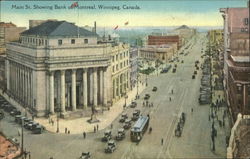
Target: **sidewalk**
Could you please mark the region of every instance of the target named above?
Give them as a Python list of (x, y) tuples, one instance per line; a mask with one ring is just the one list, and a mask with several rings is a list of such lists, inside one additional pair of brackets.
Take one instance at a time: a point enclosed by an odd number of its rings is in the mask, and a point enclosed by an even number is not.
[[(101, 121), (100, 122), (91, 124), (86, 121), (90, 119), (90, 117), (87, 117), (69, 120), (61, 119), (60, 117), (59, 122), (59, 133), (65, 133), (65, 128), (70, 131), (70, 134), (77, 134), (85, 132), (93, 132), (94, 130), (94, 126), (98, 125), (99, 129), (100, 130), (104, 129), (110, 125), (123, 110), (123, 106), (125, 102), (125, 98), (122, 98), (116, 102), (110, 109), (109, 111), (104, 111), (103, 114), (97, 114), (97, 119)], [(52, 125), (47, 118), (36, 118), (35, 121), (38, 122), (44, 126), (45, 126), (48, 131), (56, 133), (57, 129), (57, 120), (55, 116), (51, 118), (53, 119), (54, 123), (53, 127)], [(126, 95), (128, 95), (127, 101), (126, 99), (127, 107), (131, 102), (133, 99), (134, 101), (137, 92), (137, 88), (136, 87)], [(144, 90), (145, 86), (146, 85), (139, 84), (138, 94), (139, 92), (139, 94)]]

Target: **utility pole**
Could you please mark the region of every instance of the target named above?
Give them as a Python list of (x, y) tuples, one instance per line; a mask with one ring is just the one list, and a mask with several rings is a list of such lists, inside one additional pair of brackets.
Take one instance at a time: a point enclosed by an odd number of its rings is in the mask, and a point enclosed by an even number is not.
[(22, 118), (21, 131), (22, 134), (21, 139), (21, 153), (23, 156), (24, 148), (24, 141), (23, 128), (23, 120)]

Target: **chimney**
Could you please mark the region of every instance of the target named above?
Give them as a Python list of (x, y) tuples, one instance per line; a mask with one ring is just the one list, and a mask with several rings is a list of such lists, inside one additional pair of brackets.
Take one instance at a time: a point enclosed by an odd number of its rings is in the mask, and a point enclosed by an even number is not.
[(96, 33), (96, 20), (94, 23), (94, 33)]

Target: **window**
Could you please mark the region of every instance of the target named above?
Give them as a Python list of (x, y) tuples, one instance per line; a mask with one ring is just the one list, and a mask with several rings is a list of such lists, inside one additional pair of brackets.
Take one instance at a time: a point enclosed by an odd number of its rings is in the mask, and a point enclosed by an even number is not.
[(126, 52), (124, 52), (124, 58), (126, 56)]
[(58, 40), (58, 45), (62, 45), (62, 40), (60, 40), (62, 39)]
[(123, 65), (124, 65), (125, 68), (126, 64), (126, 62), (125, 60)]
[(88, 39), (84, 39), (84, 44), (88, 44)]
[(75, 44), (75, 39), (71, 39), (71, 44)]
[(116, 70), (118, 70), (118, 64), (116, 64)]
[(115, 70), (115, 66), (112, 67), (112, 72), (116, 71)]
[(244, 18), (244, 24), (247, 25), (249, 24), (249, 19), (248, 18)]
[(114, 58), (115, 59), (113, 55), (112, 57), (112, 62), (114, 62)]
[(118, 55), (116, 55), (116, 62), (118, 59)]
[(122, 59), (122, 53), (120, 53), (120, 59)]
[(123, 67), (121, 62), (120, 65), (120, 69)]
[(237, 94), (241, 94), (242, 92), (242, 86), (241, 85), (237, 85)]

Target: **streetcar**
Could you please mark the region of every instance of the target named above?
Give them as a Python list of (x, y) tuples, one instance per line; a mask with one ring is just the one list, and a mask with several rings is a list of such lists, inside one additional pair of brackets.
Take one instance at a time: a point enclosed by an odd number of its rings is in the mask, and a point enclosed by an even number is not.
[(147, 116), (140, 116), (133, 127), (131, 129), (131, 134), (130, 132), (131, 140), (131, 141), (135, 142), (139, 142), (142, 138), (143, 135), (146, 131), (148, 127), (149, 123), (149, 117)]

